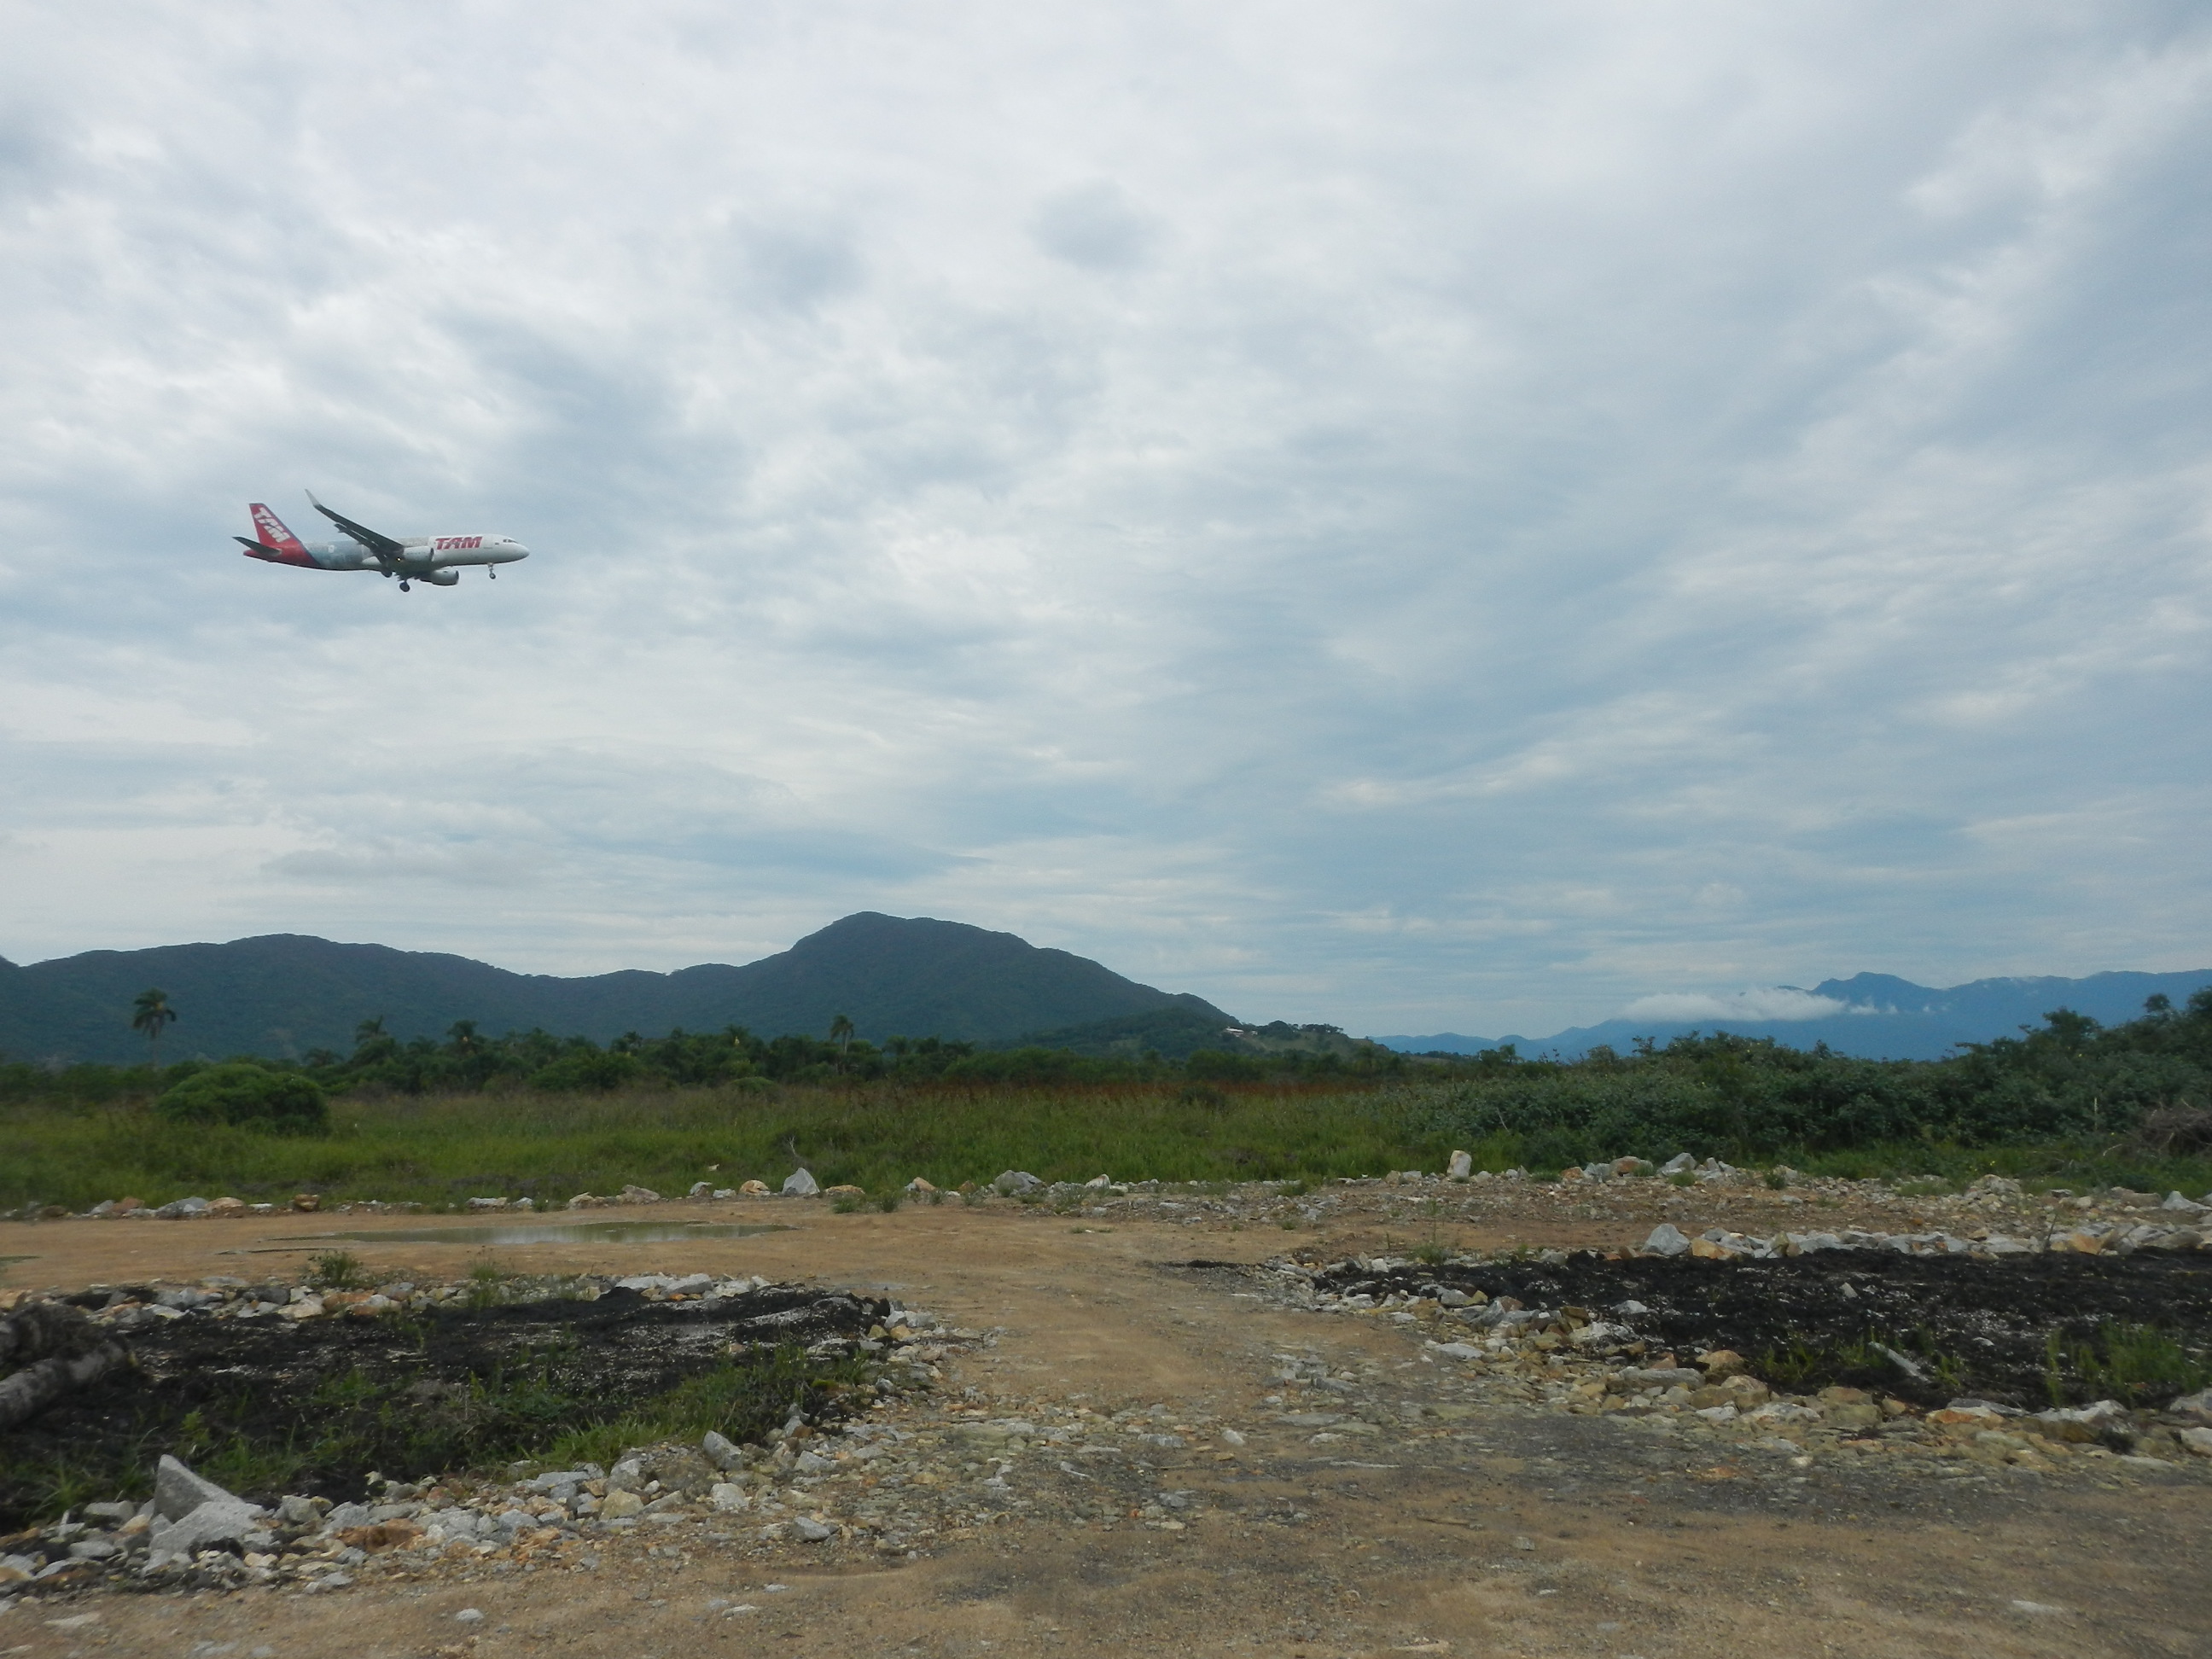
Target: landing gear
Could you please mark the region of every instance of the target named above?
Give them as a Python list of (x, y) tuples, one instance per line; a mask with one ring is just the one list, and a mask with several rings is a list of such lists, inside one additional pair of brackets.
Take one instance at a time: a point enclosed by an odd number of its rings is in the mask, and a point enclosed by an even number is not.
[(487, 566), (487, 579), (495, 580), (496, 574), (496, 567)]
[(407, 592), (411, 591), (410, 581), (404, 579), (399, 583), (400, 592)]

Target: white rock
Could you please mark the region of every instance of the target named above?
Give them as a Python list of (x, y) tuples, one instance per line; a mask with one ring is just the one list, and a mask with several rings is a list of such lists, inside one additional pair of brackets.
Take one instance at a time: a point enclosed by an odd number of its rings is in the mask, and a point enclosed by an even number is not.
[(811, 1542), (825, 1541), (836, 1536), (836, 1528), (808, 1517), (801, 1516), (793, 1519), (789, 1524), (791, 1531), (802, 1541)]
[(204, 1504), (217, 1503), (252, 1509), (246, 1501), (193, 1472), (172, 1455), (164, 1454), (157, 1465), (154, 1513), (161, 1519), (173, 1522), (180, 1520)]
[(2212, 1427), (2212, 1389), (2205, 1389), (2192, 1395), (2179, 1397), (2170, 1403), (2168, 1410), (2175, 1413), (2192, 1418), (2201, 1424)]
[(817, 1195), (821, 1190), (817, 1182), (809, 1170), (800, 1167), (786, 1178), (781, 1189), (783, 1195), (793, 1196), (808, 1196)]
[(235, 1542), (261, 1525), (262, 1511), (234, 1498), (201, 1504), (175, 1522), (157, 1521), (149, 1534), (149, 1556), (155, 1561), (179, 1555), (189, 1557), (216, 1543)]
[(1047, 1184), (1039, 1177), (1028, 1172), (1009, 1170), (1000, 1173), (992, 1182), (992, 1187), (1002, 1195), (1022, 1195), (1040, 1190)]
[(707, 1460), (717, 1468), (726, 1472), (742, 1468), (744, 1461), (741, 1448), (716, 1431), (709, 1431), (702, 1438), (702, 1451)]
[(709, 1497), (714, 1510), (724, 1512), (742, 1511), (750, 1507), (750, 1501), (743, 1487), (729, 1482), (716, 1482), (710, 1488)]
[(1677, 1155), (1661, 1166), (1658, 1172), (1662, 1176), (1670, 1176), (1692, 1170), (1696, 1167), (1696, 1160), (1691, 1153), (1684, 1152)]
[(1464, 1151), (1455, 1150), (1450, 1154), (1447, 1171), (1448, 1176), (1454, 1179), (1467, 1179), (1472, 1175), (1473, 1164), (1471, 1154)]
[(1641, 1249), (1647, 1253), (1672, 1257), (1684, 1255), (1690, 1248), (1690, 1240), (1674, 1224), (1662, 1222), (1651, 1231)]

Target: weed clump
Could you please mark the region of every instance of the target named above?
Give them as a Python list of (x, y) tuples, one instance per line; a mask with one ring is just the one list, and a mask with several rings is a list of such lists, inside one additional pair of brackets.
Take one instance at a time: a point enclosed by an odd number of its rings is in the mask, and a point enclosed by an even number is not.
[(2174, 1398), (2212, 1385), (2212, 1368), (2201, 1352), (2192, 1352), (2171, 1334), (2149, 1324), (2108, 1321), (2100, 1325), (2093, 1340), (2066, 1341), (2058, 1331), (2051, 1333), (2046, 1344), (2045, 1383), (2054, 1407), (2100, 1399), (2113, 1399), (2130, 1407), (2161, 1406)]
[(307, 1282), (313, 1288), (333, 1291), (349, 1291), (365, 1288), (369, 1284), (367, 1271), (362, 1261), (350, 1252), (340, 1249), (324, 1252), (309, 1258)]

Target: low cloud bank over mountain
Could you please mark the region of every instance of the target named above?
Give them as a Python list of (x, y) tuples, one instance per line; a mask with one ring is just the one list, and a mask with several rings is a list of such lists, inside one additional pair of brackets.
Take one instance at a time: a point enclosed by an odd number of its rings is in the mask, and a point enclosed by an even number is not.
[(1890, 975), (1869, 974), (1822, 982), (1810, 990), (1782, 986), (1723, 994), (1701, 993), (1658, 994), (1638, 999), (1614, 1019), (1538, 1038), (1513, 1036), (1489, 1038), (1447, 1032), (1425, 1036), (1384, 1036), (1373, 1040), (1407, 1052), (1476, 1053), (1511, 1043), (1524, 1055), (1553, 1054), (1572, 1060), (1602, 1044), (1626, 1051), (1639, 1038), (1662, 1042), (1696, 1030), (1771, 1038), (1798, 1048), (1824, 1043), (1838, 1052), (1871, 1058), (1927, 1059), (1938, 1058), (1960, 1043), (1992, 1041), (2039, 1024), (2051, 1011), (2065, 1007), (2111, 1024), (2135, 1018), (2153, 994), (2166, 994), (2177, 1004), (2212, 979), (2211, 969), (2173, 973), (2108, 972), (2081, 978), (2013, 977), (1984, 979), (1941, 989)]

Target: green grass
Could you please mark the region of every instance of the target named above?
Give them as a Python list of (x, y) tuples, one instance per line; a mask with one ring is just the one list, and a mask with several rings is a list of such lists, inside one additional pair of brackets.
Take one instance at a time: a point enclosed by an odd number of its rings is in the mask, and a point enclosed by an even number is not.
[[(883, 1193), (920, 1174), (945, 1189), (1021, 1168), (1051, 1181), (1084, 1181), (1104, 1170), (1121, 1179), (1212, 1182), (1270, 1179), (1305, 1183), (1409, 1168), (1438, 1170), (1455, 1146), (1471, 1152), (1479, 1170), (1543, 1166), (1543, 1136), (1465, 1132), (1466, 1083), (1223, 1083), (1194, 1101), (1170, 1079), (1158, 1083), (955, 1088), (884, 1084), (848, 1088), (640, 1090), (589, 1095), (487, 1094), (337, 1097), (326, 1138), (279, 1137), (243, 1127), (165, 1123), (140, 1106), (19, 1104), (0, 1109), (0, 1207), (57, 1203), (75, 1211), (126, 1194), (155, 1205), (192, 1194), (277, 1201), (313, 1188), (331, 1202), (373, 1198), (456, 1208), (470, 1195), (532, 1196), (544, 1206), (586, 1191), (609, 1194), (629, 1182), (678, 1194), (698, 1179), (731, 1187), (754, 1175), (777, 1187), (799, 1153), (823, 1182)], [(1813, 1176), (1937, 1177), (1956, 1188), (1986, 1172), (2012, 1176), (2031, 1188), (2120, 1186), (2197, 1194), (2212, 1188), (2212, 1158), (2150, 1158), (2075, 1143), (1979, 1148), (1917, 1139), (1824, 1153), (1784, 1146), (1766, 1152)], [(1625, 1144), (1596, 1148), (1606, 1155), (1664, 1156), (1673, 1148)], [(1743, 1163), (1753, 1154), (1717, 1144), (1697, 1148)]]
[(2068, 1343), (2055, 1331), (2047, 1339), (2045, 1383), (2054, 1406), (2066, 1406), (2106, 1398), (2131, 1407), (2162, 1406), (2172, 1398), (2212, 1386), (2212, 1364), (2184, 1347), (2171, 1334), (2148, 1325), (2108, 1322), (2100, 1327), (2094, 1341)]
[(165, 1124), (140, 1109), (13, 1107), (0, 1116), (0, 1206), (55, 1202), (77, 1210), (126, 1194), (154, 1205), (194, 1193), (267, 1201), (312, 1188), (331, 1201), (372, 1198), (453, 1207), (473, 1194), (507, 1194), (557, 1203), (579, 1192), (613, 1193), (629, 1182), (674, 1194), (704, 1178), (726, 1187), (755, 1175), (779, 1186), (797, 1148), (822, 1182), (884, 1191), (919, 1175), (947, 1189), (1018, 1167), (1052, 1180), (1085, 1180), (1105, 1170), (1124, 1178), (1219, 1182), (1297, 1176), (1309, 1181), (1413, 1166), (1439, 1168), (1450, 1146), (1407, 1130), (1402, 1101), (1367, 1090), (1227, 1085), (1219, 1104), (1184, 1103), (1168, 1085), (917, 1091), (908, 1088), (656, 1091), (593, 1095), (342, 1097), (333, 1103), (331, 1133), (322, 1139), (280, 1138), (238, 1128)]

